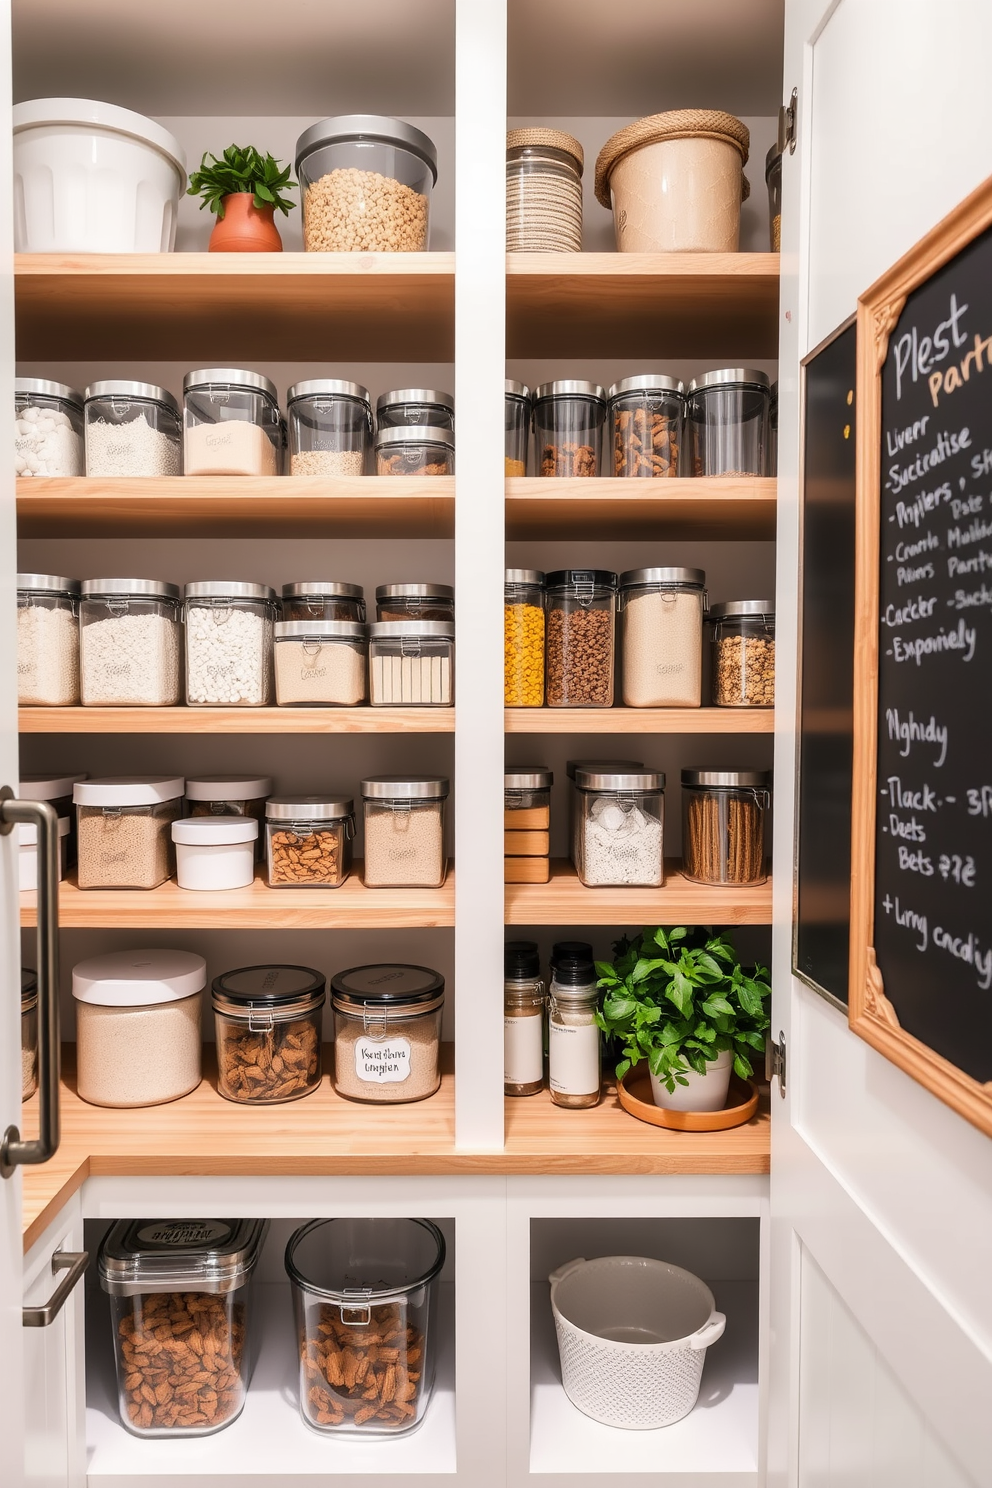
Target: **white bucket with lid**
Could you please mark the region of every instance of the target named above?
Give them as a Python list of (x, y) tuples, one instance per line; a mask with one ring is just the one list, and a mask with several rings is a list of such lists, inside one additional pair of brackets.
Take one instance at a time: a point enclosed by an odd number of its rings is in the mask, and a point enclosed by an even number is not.
[(175, 845), (178, 886), (183, 889), (212, 891), (236, 889), (250, 886), (254, 879), (255, 851), (259, 823), (254, 817), (232, 817), (192, 817), (172, 822), (172, 838)]

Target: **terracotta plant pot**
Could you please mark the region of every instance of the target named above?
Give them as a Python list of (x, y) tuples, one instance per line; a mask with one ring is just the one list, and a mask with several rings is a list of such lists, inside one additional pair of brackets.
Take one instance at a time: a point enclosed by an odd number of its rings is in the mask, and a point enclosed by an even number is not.
[(223, 198), (224, 216), (216, 221), (209, 241), (208, 252), (282, 252), (283, 245), (274, 221), (274, 209), (271, 205), (256, 210), (251, 192), (231, 193)]

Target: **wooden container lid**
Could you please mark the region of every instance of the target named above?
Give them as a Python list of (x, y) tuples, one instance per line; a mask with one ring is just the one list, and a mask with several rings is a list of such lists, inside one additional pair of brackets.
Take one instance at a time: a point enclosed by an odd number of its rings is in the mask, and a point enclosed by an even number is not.
[[(709, 138), (733, 145), (741, 155), (742, 166), (748, 159), (750, 138), (747, 126), (733, 115), (722, 111), (686, 109), (647, 116), (623, 128), (610, 137), (600, 150), (595, 166), (595, 196), (604, 207), (611, 208), (609, 181), (611, 172), (621, 158), (643, 145), (670, 140), (694, 138)], [(742, 201), (750, 195), (750, 184), (745, 176), (742, 183)]]
[(562, 151), (571, 155), (576, 161), (580, 176), (584, 166), (584, 151), (579, 141), (565, 132), (545, 127), (530, 127), (507, 131), (506, 146), (507, 150), (531, 146), (544, 146)]

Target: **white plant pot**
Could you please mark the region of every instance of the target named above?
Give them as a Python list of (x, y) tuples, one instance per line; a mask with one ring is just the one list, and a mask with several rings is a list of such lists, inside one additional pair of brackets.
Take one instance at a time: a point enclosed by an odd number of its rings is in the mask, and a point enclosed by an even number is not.
[(723, 1109), (727, 1102), (733, 1057), (731, 1050), (720, 1053), (715, 1061), (709, 1063), (706, 1074), (700, 1075), (690, 1068), (683, 1076), (688, 1082), (687, 1086), (676, 1083), (674, 1092), (670, 1093), (663, 1082), (652, 1073), (650, 1077), (654, 1102), (659, 1108), (690, 1112), (715, 1111)]

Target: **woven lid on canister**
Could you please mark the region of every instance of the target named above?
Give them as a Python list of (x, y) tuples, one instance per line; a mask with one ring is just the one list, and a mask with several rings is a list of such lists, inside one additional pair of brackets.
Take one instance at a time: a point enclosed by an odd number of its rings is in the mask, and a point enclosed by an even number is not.
[(523, 766), (506, 766), (504, 772), (504, 790), (529, 790), (550, 788), (553, 783), (553, 771), (544, 765), (525, 765)]
[(186, 780), (186, 796), (188, 800), (201, 801), (253, 800), (267, 797), (272, 793), (272, 777), (256, 777), (252, 775), (228, 774), (214, 774)]
[[(594, 184), (596, 198), (605, 208), (611, 208), (609, 178), (617, 163), (630, 152), (645, 145), (680, 139), (709, 138), (732, 145), (740, 154), (742, 166), (748, 161), (750, 135), (747, 126), (739, 119), (725, 111), (684, 109), (643, 117), (613, 134), (602, 147), (596, 161)], [(746, 200), (750, 191), (748, 179), (742, 177), (742, 200)]]
[(443, 976), (433, 969), (413, 964), (386, 963), (361, 966), (342, 971), (333, 976), (331, 983), (333, 1006), (344, 1009), (390, 1009), (411, 1007), (421, 1011), (443, 999), (445, 984)]
[(683, 786), (694, 787), (727, 788), (751, 788), (766, 789), (771, 785), (772, 772), (768, 770), (747, 770), (725, 771), (695, 768), (688, 768), (681, 771), (681, 782)]
[(183, 999), (201, 990), (206, 984), (206, 962), (202, 956), (188, 951), (154, 949), (113, 952), (90, 958), (76, 964), (72, 972), (72, 992), (75, 999), (82, 1002), (105, 1006), (145, 1006)]
[(406, 800), (441, 799), (448, 797), (450, 788), (449, 779), (438, 776), (418, 776), (399, 774), (368, 777), (361, 782), (362, 798), (374, 800)]
[(506, 150), (542, 146), (558, 150), (568, 154), (575, 160), (580, 177), (584, 168), (584, 151), (580, 142), (573, 136), (563, 131), (545, 127), (528, 127), (508, 130), (506, 136)]

